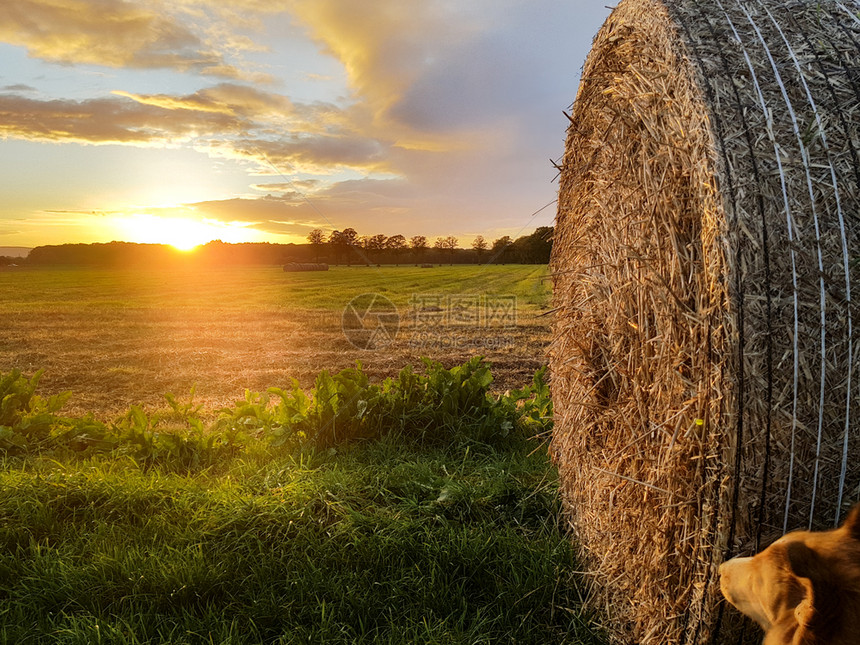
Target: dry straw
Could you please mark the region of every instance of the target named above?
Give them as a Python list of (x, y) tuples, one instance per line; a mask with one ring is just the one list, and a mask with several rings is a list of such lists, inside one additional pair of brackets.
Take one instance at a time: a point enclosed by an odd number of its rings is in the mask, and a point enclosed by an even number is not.
[(616, 641), (646, 645), (760, 642), (761, 634), (720, 601), (717, 567), (728, 556), (751, 553), (788, 529), (832, 527), (860, 495), (860, 376), (858, 372), (860, 273), (860, 0), (622, 0), (595, 39), (573, 108), (563, 164), (552, 262), (557, 315), (550, 357), (556, 420), (553, 452), (560, 469), (563, 498), (591, 574), (595, 598)]
[(303, 263), (291, 262), (283, 265), (283, 272), (296, 272), (319, 271), (328, 271), (329, 267), (328, 264), (322, 263)]

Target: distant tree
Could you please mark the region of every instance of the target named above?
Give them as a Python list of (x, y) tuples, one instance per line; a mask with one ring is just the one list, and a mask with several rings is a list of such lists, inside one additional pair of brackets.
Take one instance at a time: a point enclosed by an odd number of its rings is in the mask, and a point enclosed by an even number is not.
[(443, 237), (437, 237), (433, 245), (434, 250), (439, 251), (441, 255), (445, 250), (445, 241)]
[(445, 237), (438, 237), (434, 243), (434, 249), (440, 250), (448, 254), (450, 262), (453, 266), (453, 256), (458, 244), (458, 239), (453, 236), (449, 236)]
[(333, 230), (330, 234), (326, 243), (330, 249), (330, 256), (334, 259), (335, 264), (339, 264), (339, 260), (341, 252), (340, 248), (341, 242), (341, 233), (337, 230)]
[(536, 263), (545, 264), (549, 263), (551, 254), (554, 231), (554, 227), (538, 227), (531, 236), (533, 241), (532, 252), (532, 260)]
[(421, 261), (428, 248), (428, 242), (426, 237), (422, 235), (417, 235), (410, 238), (410, 247), (413, 252), (419, 261)]
[(319, 254), (325, 242), (324, 233), (321, 229), (313, 229), (307, 236), (308, 241), (311, 245), (314, 256), (316, 262), (319, 262)]
[(446, 249), (445, 245), (445, 241), (443, 237), (437, 237), (433, 245), (433, 249), (440, 252), (436, 255), (444, 254)]
[(480, 235), (475, 237), (472, 243), (472, 247), (475, 251), (477, 255), (478, 261), (479, 263), (483, 255), (486, 251), (488, 247), (488, 245), (484, 237)]
[(340, 237), (347, 259), (347, 265), (350, 265), (354, 255), (362, 256), (358, 233), (354, 228), (346, 228), (341, 232)]
[(405, 236), (397, 234), (388, 238), (386, 242), (386, 249), (390, 251), (394, 258), (396, 263), (399, 264), (398, 257), (407, 249), (407, 242)]
[(334, 258), (335, 264), (339, 264), (340, 259), (347, 250), (347, 245), (343, 233), (335, 229), (330, 235), (328, 240), (328, 244), (331, 250), (331, 254)]
[(518, 262), (526, 264), (544, 264), (549, 262), (552, 244), (553, 227), (540, 227), (531, 234), (527, 236), (523, 236), (514, 241), (510, 247), (511, 253)]
[(342, 231), (342, 235), (346, 243), (351, 246), (358, 246), (358, 234), (356, 230), (352, 228), (347, 228)]
[(382, 234), (377, 234), (372, 236), (367, 239), (367, 252), (370, 257), (375, 257), (378, 262), (386, 248), (388, 237)]
[(511, 260), (512, 251), (511, 247), (513, 242), (510, 236), (506, 235), (494, 241), (491, 249), (492, 259), (493, 262), (505, 264)]

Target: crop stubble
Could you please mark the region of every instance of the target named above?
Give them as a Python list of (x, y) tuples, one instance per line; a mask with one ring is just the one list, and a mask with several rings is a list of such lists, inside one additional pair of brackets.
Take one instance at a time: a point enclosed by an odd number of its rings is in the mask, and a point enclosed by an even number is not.
[[(51, 270), (0, 272), (0, 372), (18, 368), (28, 374), (45, 369), (40, 391), (46, 395), (71, 390), (75, 393), (64, 411), (71, 414), (91, 413), (107, 419), (138, 403), (148, 408), (164, 408), (167, 391), (186, 399), (193, 385), (198, 386), (195, 401), (211, 412), (242, 397), (245, 388), (258, 391), (288, 384), (293, 377), (306, 389), (321, 370), (339, 371), (360, 361), (373, 380), (395, 375), (405, 364), (418, 365), (423, 355), (450, 366), (481, 353), (492, 363), (496, 390), (524, 386), (542, 364), (550, 327), (544, 313), (548, 294), (545, 267), (443, 267), (430, 271), (412, 268), (346, 268), (322, 274), (285, 274), (277, 268), (235, 268), (204, 272)], [(466, 325), (425, 328), (423, 347), (410, 342), (417, 331), (410, 300), (414, 294), (516, 295), (516, 326), (505, 328)], [(352, 346), (341, 331), (341, 311), (353, 296), (368, 292), (378, 292), (392, 300), (401, 316), (401, 331), (391, 346), (363, 351)]]

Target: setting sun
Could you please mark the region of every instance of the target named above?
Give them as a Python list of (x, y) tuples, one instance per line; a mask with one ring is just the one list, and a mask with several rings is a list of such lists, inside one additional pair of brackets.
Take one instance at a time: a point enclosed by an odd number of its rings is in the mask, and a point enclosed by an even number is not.
[(188, 251), (216, 239), (231, 243), (259, 241), (260, 234), (243, 223), (224, 223), (204, 219), (198, 220), (185, 217), (164, 217), (148, 214), (137, 214), (121, 218), (118, 225), (127, 240), (142, 243), (168, 244), (181, 251)]

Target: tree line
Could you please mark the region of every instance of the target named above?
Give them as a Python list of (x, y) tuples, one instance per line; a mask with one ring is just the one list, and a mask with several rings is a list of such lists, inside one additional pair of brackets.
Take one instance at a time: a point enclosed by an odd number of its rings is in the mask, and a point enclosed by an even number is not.
[(475, 238), (469, 248), (460, 248), (458, 238), (451, 236), (438, 237), (431, 243), (426, 236), (416, 235), (408, 239), (402, 235), (387, 236), (382, 234), (361, 235), (353, 228), (332, 231), (328, 236), (322, 229), (312, 229), (307, 238), (315, 262), (343, 263), (388, 264), (413, 263), (493, 263), (502, 264), (513, 263), (540, 264), (549, 262), (553, 231), (553, 227), (539, 227), (532, 234), (513, 239), (509, 236), (504, 236), (489, 243), (481, 234)]
[(195, 265), (206, 266), (277, 265), (293, 262), (314, 262), (352, 265), (387, 264), (548, 263), (552, 242), (552, 227), (540, 227), (530, 234), (513, 239), (507, 235), (490, 242), (478, 235), (468, 248), (460, 248), (458, 239), (453, 236), (438, 237), (431, 242), (426, 236), (417, 235), (407, 239), (404, 235), (359, 235), (355, 229), (349, 228), (327, 234), (320, 229), (310, 231), (307, 244), (247, 243), (230, 244), (215, 240), (186, 253), (164, 244), (141, 244), (125, 242), (49, 245), (33, 248), (26, 258), (0, 256), (0, 268), (11, 265), (28, 266), (63, 266), (96, 268), (153, 266), (160, 267)]

